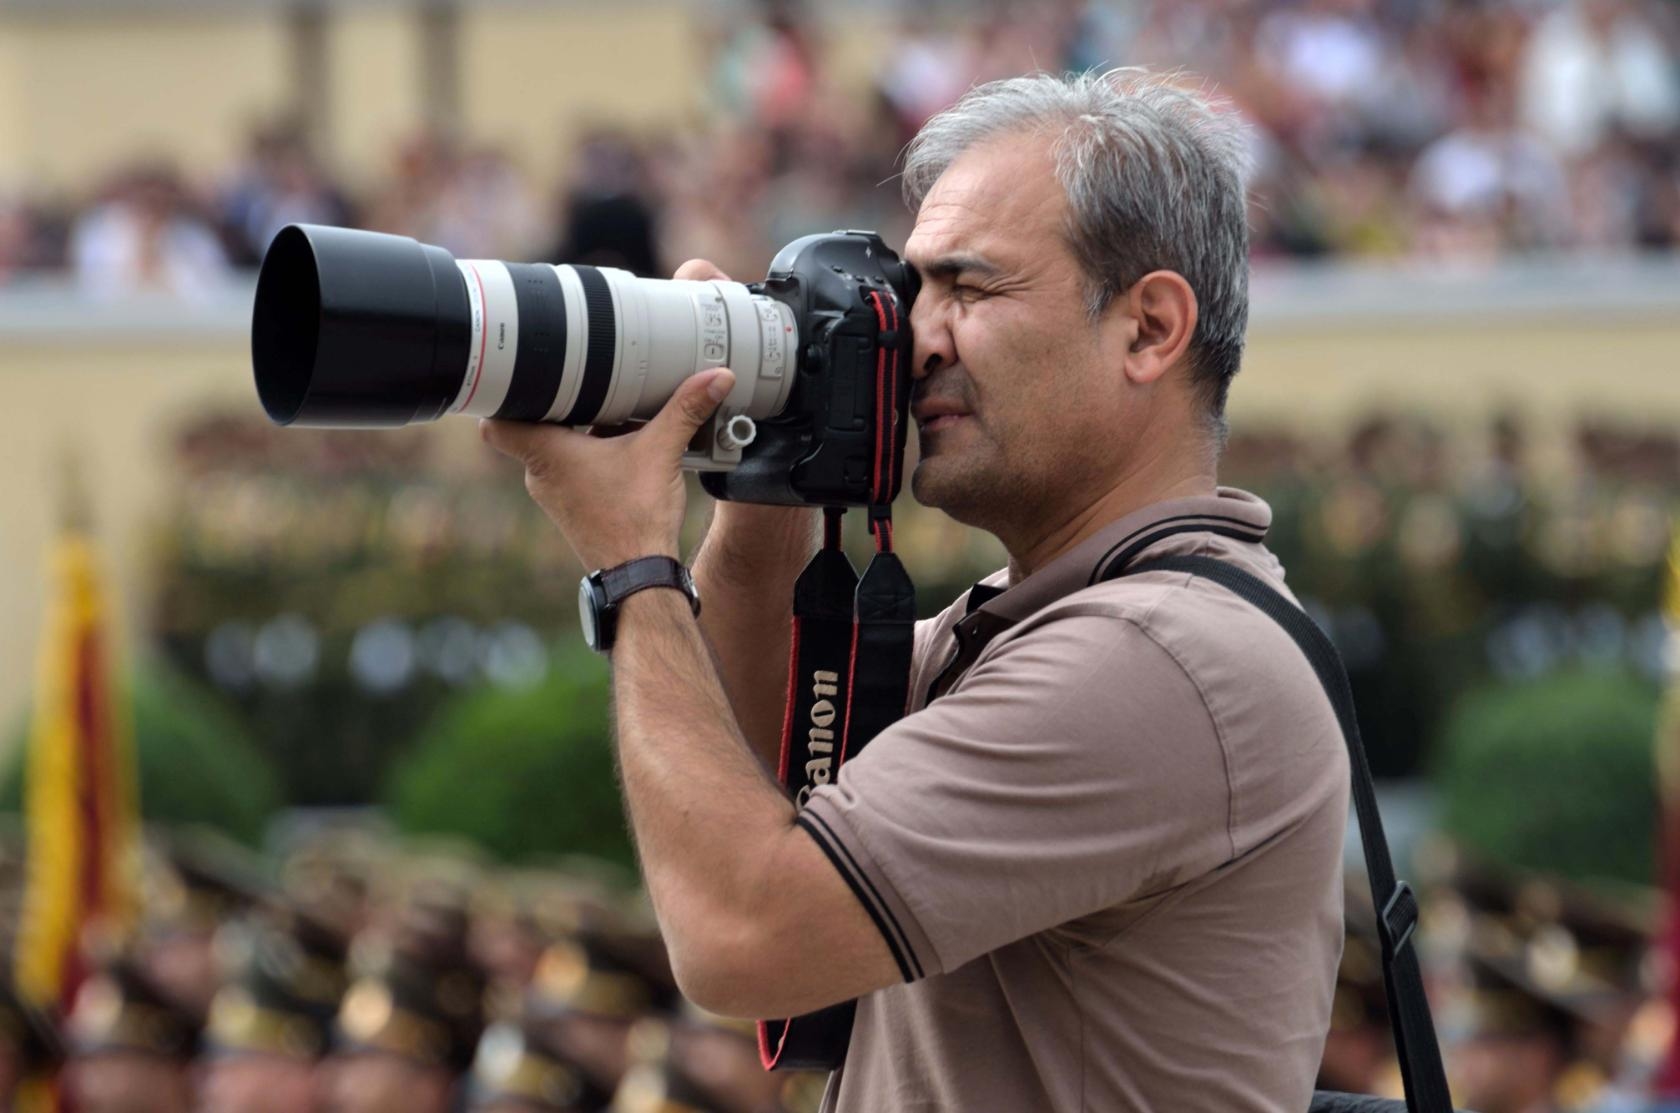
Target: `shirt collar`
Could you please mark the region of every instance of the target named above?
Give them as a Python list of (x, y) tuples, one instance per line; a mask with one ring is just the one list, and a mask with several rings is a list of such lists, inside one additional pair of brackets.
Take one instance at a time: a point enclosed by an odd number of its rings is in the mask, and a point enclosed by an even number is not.
[(1214, 532), (1252, 543), (1262, 542), (1273, 517), (1270, 507), (1257, 496), (1236, 488), (1219, 487), (1215, 495), (1175, 499), (1152, 504), (1123, 516), (1015, 584), (999, 582), (975, 584), (968, 599), (967, 614), (981, 613), (1015, 623), (1061, 598), (1096, 582), (1106, 570), (1125, 567), (1162, 539), (1186, 532)]

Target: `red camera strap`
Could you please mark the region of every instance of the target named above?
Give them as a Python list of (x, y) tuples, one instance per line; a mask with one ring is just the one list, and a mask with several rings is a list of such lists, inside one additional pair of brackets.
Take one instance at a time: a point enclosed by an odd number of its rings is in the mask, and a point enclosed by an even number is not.
[[(778, 778), (799, 807), (813, 790), (835, 779), (843, 762), (857, 754), (876, 735), (903, 716), (907, 703), (916, 611), (913, 584), (893, 549), (891, 503), (898, 491), (909, 387), (900, 374), (899, 315), (895, 299), (869, 292), (879, 327), (869, 525), (878, 550), (860, 579), (841, 548), (842, 508), (826, 508), (823, 547), (805, 568), (795, 585), (787, 708), (782, 731)], [(759, 1055), (766, 1069), (837, 1069), (844, 1060), (855, 1012), (854, 1000), (797, 1017), (758, 1022)]]

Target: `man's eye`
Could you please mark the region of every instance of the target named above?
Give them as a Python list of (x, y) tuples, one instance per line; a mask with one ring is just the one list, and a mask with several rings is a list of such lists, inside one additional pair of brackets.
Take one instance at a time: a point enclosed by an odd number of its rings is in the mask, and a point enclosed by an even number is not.
[(965, 284), (958, 284), (953, 287), (954, 296), (963, 300), (972, 300), (985, 295), (985, 290), (976, 286)]

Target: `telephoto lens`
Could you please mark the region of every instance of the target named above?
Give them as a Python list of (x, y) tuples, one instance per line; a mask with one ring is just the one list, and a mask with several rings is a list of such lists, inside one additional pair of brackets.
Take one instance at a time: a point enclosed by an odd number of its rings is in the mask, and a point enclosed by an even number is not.
[(451, 413), (579, 426), (620, 424), (653, 416), (685, 378), (710, 368), (728, 365), (737, 377), (720, 410), (719, 451), (726, 458), (751, 439), (754, 421), (781, 413), (793, 389), (799, 338), (794, 313), (787, 305), (738, 283), (643, 279), (613, 268), (455, 259), (445, 250), (406, 237), (322, 226), (290, 225), (277, 234), (264, 259), (258, 280), (253, 321), (253, 360), (259, 397), (270, 418), (280, 425), (389, 427), (434, 420)]

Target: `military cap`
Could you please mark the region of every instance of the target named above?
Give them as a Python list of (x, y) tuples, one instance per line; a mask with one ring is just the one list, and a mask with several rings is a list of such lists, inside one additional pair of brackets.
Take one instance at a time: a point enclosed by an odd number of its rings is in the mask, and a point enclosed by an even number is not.
[(811, 1072), (764, 1072), (760, 1062), (755, 1023), (719, 1016), (686, 1002), (671, 1020), (651, 1018), (639, 1022), (630, 1030), (629, 1049), (633, 1064), (622, 1081), (615, 1096), (612, 1113), (758, 1113), (770, 1109), (809, 1113), (818, 1107), (827, 1076)]
[(620, 1083), (611, 1106), (611, 1113), (728, 1113), (683, 1070), (673, 1048), (671, 1029), (665, 1021), (649, 1018), (638, 1022), (630, 1033), (630, 1051), (634, 1062)]
[(200, 830), (190, 833), (155, 837), (155, 854), (147, 868), (148, 898), (143, 910), (149, 931), (183, 931), (211, 934), (222, 924), (267, 900), (274, 886), (252, 854), (226, 839)]
[(390, 951), (372, 964), (365, 962), (342, 1001), (334, 1025), (334, 1049), (346, 1052), (375, 1052), (395, 1055), (423, 1066), (460, 1071), (470, 1063), (482, 1023), (482, 979), (466, 966), (446, 966), (417, 961), (412, 955)]
[(478, 1110), (493, 1107), (514, 1107), (540, 1113), (593, 1113), (606, 1107), (611, 1098), (595, 1085), (588, 1071), (568, 1058), (548, 1028), (527, 1022), (505, 1019), (487, 1027), (480, 1041), (468, 1081), (469, 1109)]
[(324, 1053), (329, 1045), (332, 1023), (347, 982), (344, 944), (327, 929), (300, 917), (291, 932), (266, 919), (251, 918), (225, 926), (216, 941), (226, 967), (226, 981), (211, 1002), (205, 1039), (211, 1051), (218, 1054), (261, 1053), (311, 1061)]
[(183, 1061), (191, 1059), (197, 1051), (201, 1025), (199, 1018), (168, 996), (126, 956), (107, 960), (79, 986), (67, 1023), (70, 1048), (74, 1054), (83, 1056), (109, 1052), (135, 1052)]
[(543, 950), (527, 992), (527, 1008), (535, 1017), (548, 1018), (570, 1012), (611, 1019), (633, 1020), (664, 1003), (667, 995), (646, 974), (598, 935), (585, 935), (556, 941)]
[(1614, 988), (1581, 968), (1577, 946), (1567, 930), (1555, 925), (1543, 927), (1525, 939), (1495, 925), (1477, 938), (1466, 957), (1472, 988), (1471, 1028), (1477, 1036), (1549, 1036), (1572, 1055), (1579, 1027), (1594, 1020), (1614, 997)]

